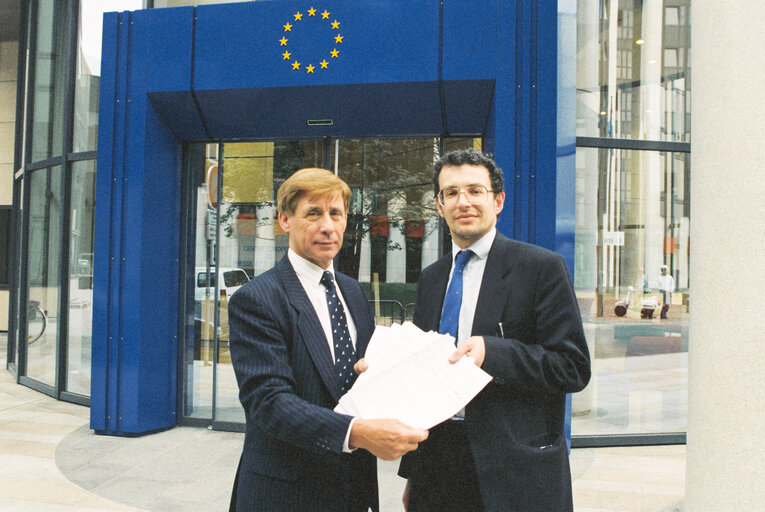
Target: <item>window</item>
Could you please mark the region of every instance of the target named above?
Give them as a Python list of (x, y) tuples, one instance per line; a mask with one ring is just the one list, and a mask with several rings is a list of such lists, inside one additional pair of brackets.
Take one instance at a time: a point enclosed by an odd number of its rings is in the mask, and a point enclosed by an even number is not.
[[(572, 433), (576, 446), (600, 445), (593, 438), (611, 437), (610, 443), (655, 443), (657, 439), (683, 442), (687, 413), (690, 280), (690, 79), (690, 28), (685, 14), (688, 0), (672, 0), (673, 6), (649, 6), (637, 0), (620, 0), (608, 3), (587, 0), (578, 3), (577, 103), (576, 206), (574, 281), (592, 358), (592, 380), (585, 390), (572, 398)], [(663, 294), (662, 283), (671, 277), (675, 292)], [(618, 13), (617, 23), (612, 22), (614, 12)]]
[(680, 24), (679, 19), (679, 7), (666, 7), (665, 12), (665, 25), (675, 26)]
[(224, 271), (224, 276), (225, 287), (230, 287), (241, 286), (247, 283), (249, 279), (246, 273), (242, 270), (233, 270), (229, 271)]

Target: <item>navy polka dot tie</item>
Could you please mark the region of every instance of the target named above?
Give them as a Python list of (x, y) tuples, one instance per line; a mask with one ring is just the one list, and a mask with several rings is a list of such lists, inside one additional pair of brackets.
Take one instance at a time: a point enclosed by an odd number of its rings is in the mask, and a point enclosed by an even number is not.
[(452, 335), (455, 339), (456, 344), (459, 322), (459, 317), (463, 292), (463, 273), (466, 265), (470, 258), (474, 254), (471, 250), (460, 251), (456, 256), (455, 264), (451, 279), (444, 299), (444, 303), (439, 328), (439, 333)]
[(325, 270), (320, 283), (325, 286), (333, 338), (335, 358), (335, 370), (341, 385), (341, 390), (344, 394), (352, 385), (356, 377), (353, 367), (356, 361), (356, 356), (348, 328), (346, 314), (337, 294), (332, 273)]

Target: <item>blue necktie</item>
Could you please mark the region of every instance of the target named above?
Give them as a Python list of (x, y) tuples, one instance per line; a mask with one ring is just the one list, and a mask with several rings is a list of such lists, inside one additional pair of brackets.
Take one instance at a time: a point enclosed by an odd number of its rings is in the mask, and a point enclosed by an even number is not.
[(455, 339), (455, 345), (457, 342), (457, 337), (462, 297), (463, 274), (466, 264), (474, 253), (468, 250), (458, 252), (456, 256), (454, 270), (445, 296), (439, 329), (439, 333), (452, 335)]
[(345, 393), (352, 385), (356, 377), (353, 367), (356, 361), (356, 356), (348, 328), (347, 320), (343, 306), (337, 294), (332, 273), (324, 270), (320, 283), (326, 287), (326, 295), (333, 337), (335, 360), (335, 370), (341, 385), (341, 392)]

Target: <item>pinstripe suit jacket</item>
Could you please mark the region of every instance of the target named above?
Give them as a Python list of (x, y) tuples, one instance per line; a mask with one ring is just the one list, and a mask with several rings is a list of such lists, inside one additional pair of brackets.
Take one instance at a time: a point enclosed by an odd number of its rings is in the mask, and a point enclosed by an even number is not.
[[(231, 298), (228, 306), (231, 357), (239, 388), (239, 396), (246, 415), (246, 431), (243, 451), (232, 497), (232, 510), (283, 511), (347, 511), (378, 509), (376, 459), (363, 449), (349, 454), (342, 453), (343, 443), (352, 417), (331, 411), (340, 398), (341, 386), (336, 377), (330, 349), (318, 317), (286, 255), (276, 266), (239, 289)], [(362, 358), (374, 328), (373, 318), (365, 295), (357, 281), (337, 272), (336, 279), (357, 328), (357, 355)]]

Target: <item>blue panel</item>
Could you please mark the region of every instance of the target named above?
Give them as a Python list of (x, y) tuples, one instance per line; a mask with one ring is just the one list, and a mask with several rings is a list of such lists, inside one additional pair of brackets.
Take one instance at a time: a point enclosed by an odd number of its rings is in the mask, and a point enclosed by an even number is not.
[(129, 79), (131, 94), (141, 94), (154, 91), (189, 90), (191, 82), (192, 64), (191, 60), (194, 9), (190, 7), (136, 11), (130, 13), (130, 46)]
[(529, 207), (529, 199), (531, 168), (533, 155), (529, 152), (533, 146), (532, 136), (531, 73), (531, 56), (530, 52), (532, 47), (530, 0), (517, 0), (516, 5), (517, 18), (516, 23), (516, 100), (515, 107), (516, 143), (514, 159), (515, 175), (515, 211), (516, 219), (514, 227), (514, 238), (535, 244), (534, 236), (530, 236), (529, 229), (530, 216)]
[(477, 134), (486, 132), (489, 118), (494, 91), (494, 80), (463, 80), (461, 81), (448, 81), (443, 83), (444, 99), (449, 134)]
[(497, 26), (500, 21), (497, 10), (497, 0), (488, 0), (481, 2), (450, 1), (444, 3), (443, 60), (443, 80), (494, 78), (497, 55)]
[(557, 173), (556, 162), (557, 96), (558, 90), (557, 75), (557, 2), (539, 2), (536, 6), (537, 11), (531, 19), (537, 38), (532, 41), (535, 70), (534, 82), (536, 86), (535, 116), (537, 129), (535, 135), (536, 147), (532, 148), (532, 154), (536, 155), (536, 164), (534, 168), (537, 177), (535, 190), (535, 204), (531, 214), (535, 217), (533, 228), (536, 243), (551, 250), (556, 250), (555, 241)]
[[(184, 91), (155, 93), (149, 95), (152, 104), (178, 140), (230, 139), (257, 139), (287, 137), (291, 138), (332, 136), (339, 137), (437, 135), (441, 133), (441, 116), (437, 82), (405, 83), (392, 83), (224, 90), (195, 92), (199, 108), (205, 120), (207, 133), (201, 124), (197, 107), (190, 93)], [(490, 113), (493, 90), (492, 81), (470, 81), (448, 82), (444, 84), (451, 133), (478, 134), (485, 131)], [(332, 126), (307, 126), (308, 119), (332, 119)]]
[[(438, 5), (437, 0), (360, 2), (335, 0), (323, 3), (313, 17), (306, 10), (310, 5), (303, 1), (267, 1), (222, 5), (206, 5), (197, 7), (195, 90), (354, 83), (421, 81), (437, 79)], [(306, 68), (309, 63), (315, 67), (314, 73), (308, 73)], [(292, 69), (293, 62), (300, 62), (300, 69)], [(327, 61), (327, 69), (321, 69), (320, 61)], [(331, 50), (339, 50), (336, 59), (331, 56)], [(339, 22), (338, 29), (332, 29), (331, 22)], [(294, 19), (297, 12), (303, 14), (300, 21)], [(288, 61), (283, 58), (284, 52), (291, 52)], [(325, 10), (331, 14), (325, 20), (322, 15)], [(342, 36), (342, 42), (336, 42), (334, 37)], [(288, 40), (283, 46), (279, 41), (283, 38)], [(284, 31), (287, 24), (291, 25), (290, 31)]]
[(117, 64), (118, 58), (118, 37), (119, 19), (117, 13), (108, 13), (104, 16), (103, 27), (102, 54), (99, 106), (98, 147), (96, 185), (96, 198), (94, 220), (99, 229), (94, 231), (94, 273), (91, 362), (91, 406), (90, 427), (98, 431), (107, 430), (108, 409), (108, 401), (107, 385), (109, 356), (108, 352), (110, 289), (110, 251), (112, 204), (112, 169), (115, 164), (114, 129), (115, 125)]
[[(133, 432), (145, 432), (174, 425), (176, 421), (178, 326), (178, 314), (182, 310), (180, 300), (180, 229), (182, 225), (180, 214), (180, 146), (167, 127), (149, 107), (146, 112), (146, 138), (152, 143), (144, 145), (143, 175), (139, 185), (141, 189), (140, 209), (143, 213), (140, 226), (135, 228), (140, 237), (140, 245), (126, 248), (128, 279), (136, 291), (134, 315), (136, 322), (132, 333), (125, 332), (125, 341), (134, 344), (134, 352), (138, 355), (129, 368), (123, 368), (121, 392), (135, 398), (136, 406), (133, 422), (125, 422), (123, 429)], [(131, 276), (140, 276), (137, 282)]]
[[(193, 98), (193, 93), (189, 91), (174, 91), (170, 92), (159, 92), (149, 93), (149, 99), (156, 113), (164, 119), (176, 139), (181, 140), (205, 140), (211, 138), (207, 133)], [(237, 111), (237, 105), (230, 105), (230, 111)]]
[[(175, 425), (178, 292), (179, 274), (177, 261), (180, 223), (177, 205), (179, 200), (179, 144), (155, 113), (146, 96), (147, 88), (166, 85), (170, 88), (190, 85), (188, 50), (185, 65), (168, 64), (169, 72), (159, 72), (163, 59), (175, 60), (178, 53), (158, 51), (154, 42), (162, 23), (175, 24), (193, 11), (186, 9), (167, 12), (156, 19), (140, 12), (105, 16), (98, 160), (96, 221), (101, 227), (94, 240), (95, 259), (98, 269), (94, 284), (94, 316), (92, 401), (95, 405), (91, 419), (92, 427), (99, 432), (133, 435)], [(183, 34), (167, 35), (165, 41), (183, 41)], [(184, 44), (189, 50), (191, 41), (188, 37)], [(158, 60), (147, 59), (147, 55), (156, 55)], [(137, 13), (142, 21), (133, 22)]]
[[(255, 138), (332, 136), (364, 136), (395, 134), (440, 134), (440, 112), (436, 82), (398, 84), (348, 85), (305, 87), (266, 88), (242, 90), (198, 91), (197, 96), (210, 132), (216, 138), (250, 137)], [(332, 119), (334, 124), (326, 127), (307, 126), (307, 119)]]
[(497, 224), (498, 230), (509, 237), (515, 237), (515, 228), (517, 216), (515, 206), (517, 185), (515, 155), (517, 145), (515, 119), (517, 89), (516, 54), (516, 9), (514, 1), (501, 1), (497, 8), (497, 58), (493, 121), (493, 129), (488, 130), (494, 142), (494, 154), (496, 162), (504, 170), (506, 196), (505, 205)]

